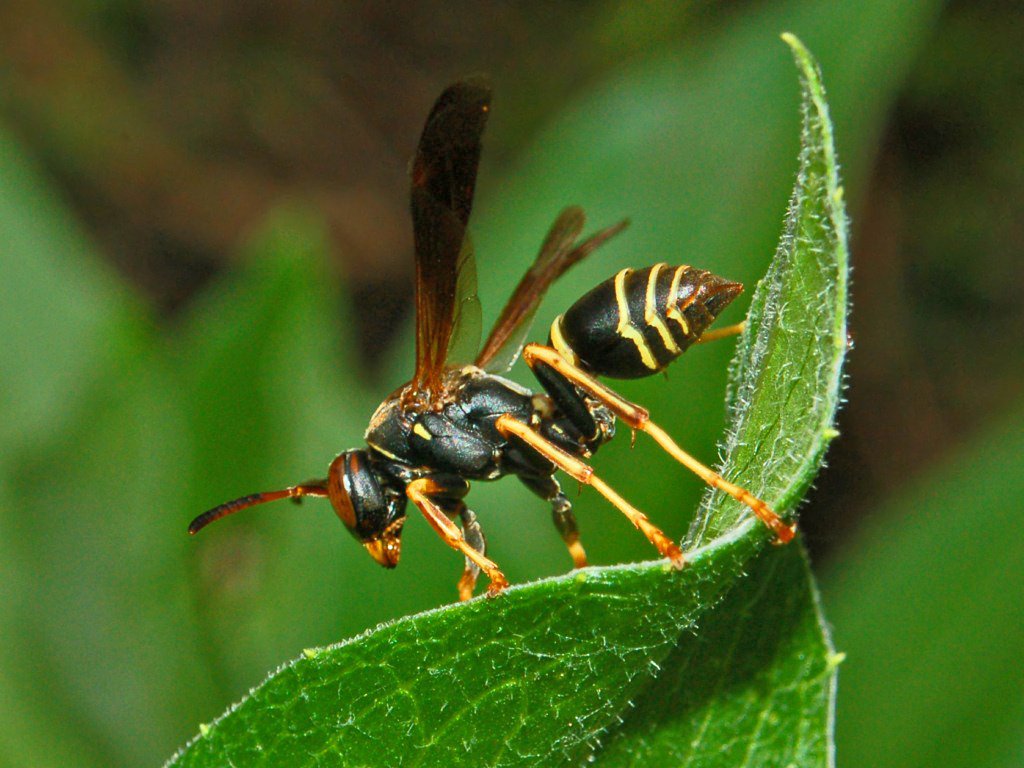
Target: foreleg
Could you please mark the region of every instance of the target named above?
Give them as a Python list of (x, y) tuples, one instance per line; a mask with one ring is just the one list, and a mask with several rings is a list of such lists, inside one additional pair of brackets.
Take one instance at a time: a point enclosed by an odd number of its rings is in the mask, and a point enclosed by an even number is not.
[[(406, 486), (406, 495), (420, 510), (438, 535), (451, 547), (463, 553), (467, 560), (484, 572), (490, 582), (487, 591), (488, 596), (497, 595), (508, 586), (508, 581), (497, 565), (476, 548), (470, 539), (474, 534), (465, 535), (449, 518), (435, 498), (450, 498), (451, 489), (440, 480), (428, 477), (414, 480)], [(472, 587), (468, 596), (464, 590), (465, 572), (459, 583), (460, 598), (466, 599), (471, 595)], [(471, 580), (475, 583), (475, 574)]]

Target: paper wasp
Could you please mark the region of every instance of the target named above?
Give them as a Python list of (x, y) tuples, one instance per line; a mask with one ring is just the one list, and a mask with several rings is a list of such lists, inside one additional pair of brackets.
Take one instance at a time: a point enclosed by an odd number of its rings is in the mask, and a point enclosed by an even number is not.
[[(551, 505), (553, 519), (577, 568), (587, 565), (571, 503), (553, 475), (560, 469), (580, 483), (592, 486), (622, 512), (678, 568), (684, 564), (680, 547), (604, 482), (586, 462), (614, 433), (616, 419), (651, 436), (673, 457), (707, 482), (747, 505), (784, 543), (793, 537), (794, 527), (783, 522), (764, 502), (726, 480), (684, 452), (649, 416), (647, 410), (624, 399), (594, 377), (637, 378), (661, 371), (701, 337), (716, 317), (741, 291), (743, 286), (697, 268), (659, 264), (640, 270), (624, 269), (583, 296), (551, 325), (547, 345), (523, 344), (538, 306), (550, 284), (627, 225), (624, 221), (579, 241), (585, 218), (577, 206), (563, 211), (547, 234), (536, 260), (519, 283), (483, 345), (474, 345), (467, 361), (458, 353), (480, 329), (473, 257), (466, 234), (473, 198), (483, 133), (490, 109), (490, 89), (483, 82), (471, 80), (454, 84), (440, 95), (427, 119), (411, 169), (411, 200), (416, 264), (416, 365), (413, 379), (390, 395), (377, 409), (365, 434), (366, 447), (345, 451), (332, 460), (326, 478), (230, 501), (199, 515), (188, 529), (193, 534), (217, 519), (254, 505), (286, 498), (327, 497), (344, 525), (378, 563), (391, 569), (398, 564), (407, 504), (410, 500), (447, 544), (465, 555), (465, 569), (457, 587), (462, 600), (471, 597), (480, 570), (489, 578), (488, 595), (497, 594), (509, 585), (496, 563), (486, 557), (485, 539), (476, 516), (464, 502), (471, 480), (492, 480), (512, 474)], [(521, 354), (544, 389), (540, 395), (497, 375), (508, 370)]]

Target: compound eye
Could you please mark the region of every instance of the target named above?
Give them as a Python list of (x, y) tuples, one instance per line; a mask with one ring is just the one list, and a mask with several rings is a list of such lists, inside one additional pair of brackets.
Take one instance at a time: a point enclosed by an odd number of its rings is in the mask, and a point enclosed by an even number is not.
[(333, 461), (329, 470), (327, 486), (328, 494), (336, 513), (349, 531), (360, 541), (364, 542), (380, 537), (388, 525), (393, 521), (389, 515), (389, 504), (366, 450), (350, 450), (340, 455)]
[(355, 532), (357, 525), (356, 512), (349, 491), (351, 485), (347, 478), (350, 473), (360, 471), (359, 457), (356, 451), (341, 453), (331, 463), (328, 474), (328, 496), (337, 515), (344, 525), (351, 531)]

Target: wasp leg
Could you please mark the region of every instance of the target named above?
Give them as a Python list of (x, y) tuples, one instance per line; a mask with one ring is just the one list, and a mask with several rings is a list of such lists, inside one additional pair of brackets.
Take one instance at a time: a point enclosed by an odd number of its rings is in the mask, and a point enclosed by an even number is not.
[[(475, 514), (465, 504), (461, 499), (450, 499), (435, 497), (433, 499), (449, 518), (460, 517), (463, 538), (470, 546), (482, 555), (486, 555), (486, 541), (481, 527)], [(466, 556), (464, 570), (457, 587), (461, 600), (465, 601), (472, 598), (478, 576), (480, 572), (479, 566)]]
[(585, 550), (580, 542), (577, 524), (570, 500), (562, 492), (558, 481), (550, 475), (542, 477), (526, 477), (520, 476), (520, 480), (540, 497), (548, 501), (552, 508), (552, 518), (555, 526), (566, 545), (572, 558), (575, 568), (587, 567), (588, 563)]
[(646, 536), (662, 555), (670, 559), (675, 567), (680, 568), (685, 564), (680, 548), (658, 528), (641, 512), (631, 505), (595, 474), (593, 468), (549, 441), (525, 424), (514, 419), (511, 415), (506, 414), (499, 417), (496, 422), (496, 427), (503, 436), (516, 438), (550, 461), (579, 482), (592, 486), (625, 515)]
[[(406, 488), (406, 495), (420, 510), (437, 533), (449, 546), (460, 551), (473, 563), (485, 573), (490, 582), (487, 591), (488, 596), (495, 596), (508, 587), (508, 581), (495, 563), (476, 550), (462, 532), (447, 516), (442, 508), (430, 496), (444, 496), (448, 490), (446, 486), (431, 478), (421, 478), (411, 481)], [(460, 598), (462, 595), (462, 584), (460, 580)]]
[[(481, 555), (486, 555), (486, 541), (481, 527), (474, 512), (460, 502), (458, 512), (462, 525), (463, 537), (469, 545)], [(472, 598), (477, 579), (481, 570), (479, 566), (467, 556), (465, 562), (463, 574), (458, 583), (459, 599), (464, 601)]]
[(794, 537), (796, 528), (795, 524), (787, 524), (764, 502), (745, 489), (730, 482), (681, 449), (664, 430), (651, 421), (648, 410), (631, 402), (567, 361), (554, 349), (536, 344), (529, 344), (523, 351), (523, 357), (531, 368), (540, 363), (549, 366), (591, 396), (595, 398), (623, 420), (630, 428), (647, 433), (668, 453), (709, 485), (719, 489), (750, 508), (763, 523), (776, 534), (777, 543), (787, 543)]
[(746, 326), (746, 320), (732, 325), (705, 331), (694, 343), (704, 343), (741, 334)]

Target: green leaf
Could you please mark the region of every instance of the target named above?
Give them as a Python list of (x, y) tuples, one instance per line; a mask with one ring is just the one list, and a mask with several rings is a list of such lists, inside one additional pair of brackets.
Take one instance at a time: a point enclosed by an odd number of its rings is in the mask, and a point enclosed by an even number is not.
[[(825, 765), (828, 759), (833, 665), (807, 569), (797, 545), (756, 558), (768, 536), (762, 527), (721, 504), (703, 516), (722, 534), (689, 554), (690, 566), (678, 573), (659, 563), (591, 569), (515, 588), (496, 601), (479, 600), (406, 618), (336, 646), (312, 650), (280, 669), (173, 758), (173, 765), (273, 764), (434, 765), (457, 762), (484, 765), (574, 765), (588, 758), (609, 764), (658, 764), (681, 751), (700, 764), (734, 765), (739, 758), (778, 764)], [(804, 148), (794, 200), (773, 270), (759, 290), (755, 313), (733, 368), (732, 453), (746, 463), (727, 467), (737, 480), (793, 507), (822, 455), (839, 396), (839, 368), (845, 348), (846, 234), (829, 121), (818, 74), (804, 47), (791, 38), (804, 88)], [(771, 386), (774, 400), (749, 391), (775, 376), (786, 376), (785, 386)], [(787, 308), (793, 305), (809, 309), (814, 321), (798, 321)], [(806, 373), (804, 385), (792, 385), (794, 370)]]
[(740, 564), (751, 557), (757, 546), (748, 536), (694, 555), (693, 566), (675, 574), (659, 565), (593, 569), (513, 589), (499, 600), (480, 600), (407, 618), (340, 645), (310, 652), (282, 669), (190, 746), (176, 765), (253, 764), (257, 757), (276, 765), (316, 765), (312, 756), (323, 755), (340, 764), (389, 766), (464, 762), (468, 748), (476, 765), (571, 764), (595, 748), (599, 736), (642, 690), (654, 683), (659, 660), (684, 628), (693, 628), (705, 606), (717, 600)]
[[(607, 755), (609, 765), (678, 764), (687, 765), (825, 765), (829, 763), (835, 658), (821, 620), (815, 589), (806, 562), (797, 548), (789, 547), (753, 564), (751, 573), (708, 618), (697, 637), (681, 637), (659, 682), (629, 716)], [(793, 35), (783, 35), (794, 51), (803, 85), (801, 163), (782, 238), (770, 270), (755, 292), (745, 333), (731, 367), (729, 405), (731, 420), (724, 473), (762, 496), (781, 512), (792, 508), (804, 494), (834, 433), (831, 427), (839, 400), (842, 366), (845, 354), (848, 259), (846, 220), (828, 111), (817, 65)], [(690, 532), (693, 541), (705, 541), (737, 526), (750, 512), (721, 493), (710, 492)]]
[[(840, 398), (842, 366), (847, 346), (846, 316), (847, 292), (848, 255), (847, 222), (827, 103), (818, 68), (803, 45), (791, 34), (783, 37), (792, 48), (801, 73), (803, 95), (800, 168), (778, 250), (766, 276), (758, 283), (749, 312), (747, 327), (732, 365), (728, 403), (732, 423), (724, 448), (727, 471), (742, 479), (749, 490), (781, 512), (791, 510), (803, 495), (817, 471), (826, 447), (835, 434), (834, 417)], [(737, 521), (751, 514), (743, 505), (717, 491), (708, 492), (688, 537), (692, 544), (706, 542), (735, 526)], [(761, 469), (752, 475), (749, 470), (757, 465)]]
[(662, 663), (657, 685), (650, 685), (637, 700), (597, 763), (600, 767), (653, 765), (709, 766), (766, 765), (828, 766), (836, 658), (822, 623), (817, 594), (803, 551), (795, 546), (769, 550), (751, 564), (749, 573), (731, 590), (724, 602), (706, 615), (697, 633), (682, 633), (670, 655)]

